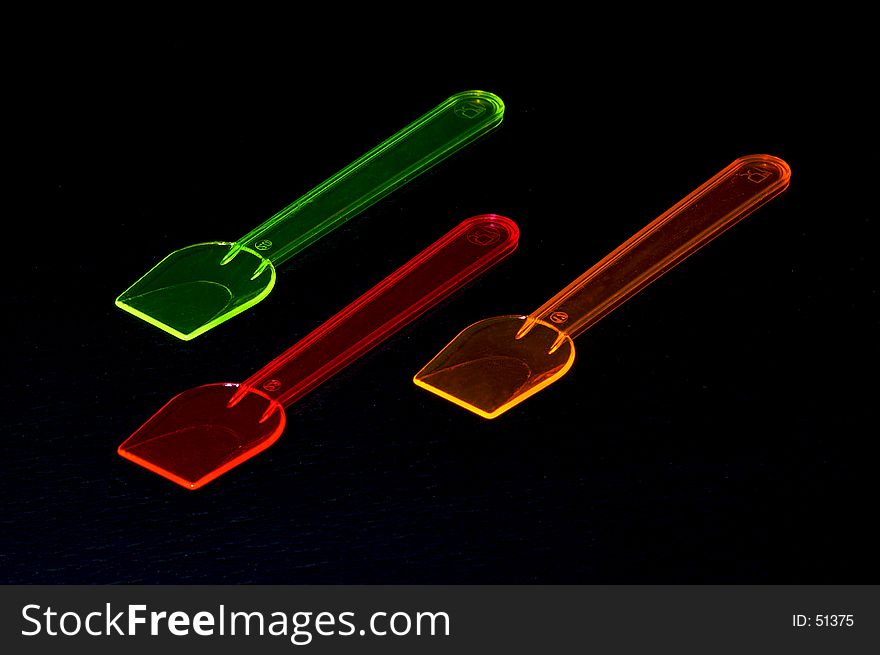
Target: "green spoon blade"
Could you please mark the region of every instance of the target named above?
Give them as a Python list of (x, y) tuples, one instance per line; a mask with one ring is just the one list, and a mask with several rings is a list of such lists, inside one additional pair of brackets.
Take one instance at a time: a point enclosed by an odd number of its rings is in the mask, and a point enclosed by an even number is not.
[(482, 91), (467, 91), (451, 97), (367, 153), (235, 242), (211, 242), (187, 247), (173, 252), (155, 266), (116, 299), (116, 306), (181, 339), (192, 339), (254, 305), (267, 295), (274, 285), (276, 266), (289, 259), (384, 197), (498, 126), (503, 118), (504, 104), (496, 95)]
[(275, 270), (269, 261), (251, 249), (240, 249), (236, 257), (224, 262), (224, 258), (234, 244), (226, 242), (213, 242), (188, 246), (170, 254), (115, 300), (118, 307), (183, 340), (190, 340), (255, 304), (268, 295), (275, 283)]

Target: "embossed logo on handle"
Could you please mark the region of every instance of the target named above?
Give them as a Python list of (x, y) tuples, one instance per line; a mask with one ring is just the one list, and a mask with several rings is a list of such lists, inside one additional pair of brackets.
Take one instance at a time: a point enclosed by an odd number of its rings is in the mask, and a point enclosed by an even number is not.
[(751, 167), (742, 172), (737, 174), (738, 177), (746, 177), (751, 182), (758, 184), (767, 180), (771, 175), (771, 171), (762, 170), (758, 168)]
[(501, 237), (500, 231), (493, 227), (489, 226), (480, 226), (470, 231), (466, 236), (467, 240), (471, 243), (481, 246), (487, 246), (498, 242)]
[(485, 107), (473, 101), (463, 101), (454, 108), (454, 114), (467, 119), (473, 119), (481, 115), (486, 111)]

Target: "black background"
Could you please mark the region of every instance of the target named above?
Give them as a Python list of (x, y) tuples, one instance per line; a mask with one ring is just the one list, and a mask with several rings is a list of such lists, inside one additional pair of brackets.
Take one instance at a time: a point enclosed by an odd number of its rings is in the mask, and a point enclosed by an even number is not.
[[(686, 583), (877, 583), (876, 555), (867, 536), (877, 516), (874, 485), (876, 279), (870, 230), (877, 210), (871, 199), (876, 149), (860, 55), (841, 48), (783, 46), (764, 36), (667, 48), (662, 41), (636, 55), (628, 42), (592, 47), (570, 34), (442, 41), (383, 34), (347, 49), (329, 35), (306, 46), (280, 34), (137, 36), (121, 31), (114, 37), (53, 36), (30, 44), (13, 62), (11, 135), (25, 146), (16, 166), (25, 203), (7, 222), (6, 327), (0, 581), (29, 583)], [(487, 211), (510, 216), (522, 229), (521, 247), (511, 258), (288, 409), (287, 431), (273, 447), (197, 492), (189, 492), (116, 456), (116, 446), (173, 395), (199, 383), (240, 381), (464, 218)], [(651, 219), (738, 156), (763, 152), (783, 157), (793, 169), (792, 188), (577, 339), (578, 361), (565, 378), (495, 421), (485, 421), (415, 387), (410, 377), (460, 329), (481, 317), (532, 310)], [(260, 305), (191, 342), (184, 343), (114, 308), (113, 299), (166, 253), (193, 242), (234, 239), (451, 94), (473, 87), (496, 92), (507, 104), (501, 129), (381, 202), (279, 269), (277, 287)]]

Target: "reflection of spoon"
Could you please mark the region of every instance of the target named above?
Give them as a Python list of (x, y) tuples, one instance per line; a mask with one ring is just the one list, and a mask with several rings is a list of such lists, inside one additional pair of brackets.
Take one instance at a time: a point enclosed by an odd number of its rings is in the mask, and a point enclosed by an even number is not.
[(197, 244), (171, 252), (116, 299), (117, 306), (181, 339), (189, 340), (245, 310), (263, 299), (274, 287), (276, 267), (404, 184), (500, 125), (505, 107), (498, 97), (483, 91), (467, 91), (451, 97), (349, 165), (234, 243), (212, 242)]
[(574, 361), (574, 338), (684, 259), (753, 211), (783, 191), (789, 185), (790, 169), (781, 159), (765, 155), (753, 155), (736, 160), (621, 245), (529, 316), (505, 316), (486, 319), (467, 327), (414, 377), (416, 384), (486, 418), (494, 418), (553, 382), (566, 373)]
[(519, 232), (514, 222), (498, 215), (483, 215), (469, 218), (242, 383), (207, 384), (184, 392), (173, 398), (118, 448), (119, 454), (187, 488), (196, 489), (276, 442), (285, 427), (285, 408), (474, 278), (511, 253), (517, 245)]

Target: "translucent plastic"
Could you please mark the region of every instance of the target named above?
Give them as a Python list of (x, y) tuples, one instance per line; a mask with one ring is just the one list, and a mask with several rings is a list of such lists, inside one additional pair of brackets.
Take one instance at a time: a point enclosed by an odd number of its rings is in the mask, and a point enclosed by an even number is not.
[(790, 171), (786, 163), (772, 156), (756, 155), (738, 159), (630, 238), (530, 315), (497, 317), (478, 322), (464, 330), (415, 376), (414, 383), (486, 418), (494, 418), (561, 377), (573, 364), (575, 353), (572, 339), (694, 252), (784, 190), (789, 185)]
[(315, 188), (234, 243), (218, 241), (193, 245), (171, 253), (116, 299), (117, 306), (181, 339), (190, 340), (261, 301), (275, 284), (275, 267), (344, 223), (371, 205), (499, 125), (503, 117), (504, 105), (498, 96), (483, 91), (468, 91), (453, 96)]
[(312, 332), (243, 383), (223, 383), (200, 386), (177, 395), (119, 447), (119, 454), (191, 490), (199, 487), (270, 446), (281, 435), (286, 421), (283, 407), (288, 406), (437, 303), (511, 253), (517, 245), (519, 232), (515, 222), (498, 215), (479, 215), (465, 221)]

